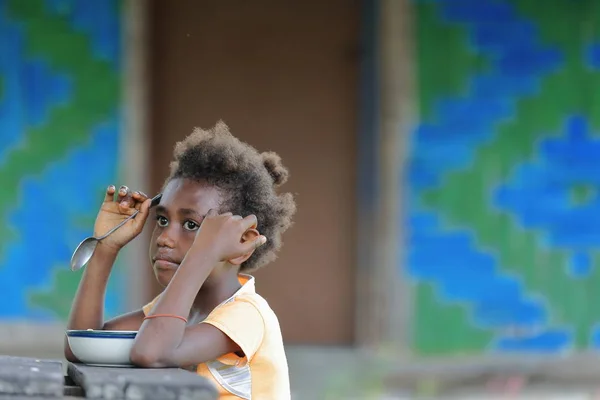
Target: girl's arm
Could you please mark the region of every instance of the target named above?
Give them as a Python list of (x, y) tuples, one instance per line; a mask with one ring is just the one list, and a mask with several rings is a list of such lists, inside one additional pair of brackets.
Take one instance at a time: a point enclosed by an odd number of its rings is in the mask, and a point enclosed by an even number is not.
[[(104, 322), (104, 305), (107, 283), (112, 266), (116, 258), (117, 252), (99, 244), (96, 249), (83, 274), (71, 310), (67, 326), (68, 330), (90, 329), (99, 330), (138, 330), (145, 315), (141, 309)], [(73, 362), (78, 362), (71, 350), (65, 335), (64, 348), (64, 353), (67, 360)]]
[[(217, 216), (214, 211), (210, 211), (204, 219), (193, 244), (167, 287), (153, 308), (152, 315), (171, 315), (185, 317), (189, 315), (195, 297), (216, 264), (236, 259), (239, 264), (249, 257), (257, 247), (265, 243), (266, 239), (256, 231), (256, 216), (243, 218), (226, 214)], [(171, 317), (161, 317), (146, 320), (142, 323), (131, 352), (131, 359), (134, 364), (146, 367), (160, 367), (183, 366), (198, 364), (215, 359), (225, 354), (239, 352), (241, 347), (221, 330), (209, 324), (200, 324), (186, 328), (185, 321)], [(240, 243), (240, 238), (249, 230), (256, 232), (254, 238)]]
[[(106, 287), (111, 270), (120, 249), (140, 233), (148, 216), (151, 200), (141, 192), (130, 192), (127, 187), (122, 186), (115, 199), (116, 189), (113, 185), (107, 189), (105, 198), (95, 223), (94, 236), (101, 236), (136, 211), (140, 210), (138, 215), (99, 243), (85, 269), (73, 302), (67, 326), (68, 330), (82, 330), (86, 329), (103, 330), (138, 330), (144, 317), (142, 309), (116, 318), (104, 323), (104, 306)], [(71, 351), (67, 338), (65, 337), (64, 353), (68, 361), (78, 361)]]

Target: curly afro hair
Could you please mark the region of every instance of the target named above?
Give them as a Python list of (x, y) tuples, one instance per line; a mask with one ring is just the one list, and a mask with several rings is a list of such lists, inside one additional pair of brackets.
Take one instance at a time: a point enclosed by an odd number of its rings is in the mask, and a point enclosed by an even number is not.
[(244, 272), (255, 270), (274, 260), (277, 252), (282, 246), (282, 235), (292, 224), (292, 218), (297, 208), (292, 193), (277, 194), (275, 188), (285, 183), (289, 176), (288, 170), (282, 165), (281, 158), (274, 152), (259, 153), (256, 149), (238, 139), (231, 134), (227, 125), (220, 120), (211, 130), (195, 128), (191, 134), (175, 145), (174, 160), (170, 165), (170, 174), (166, 181), (165, 186), (171, 179), (183, 178), (206, 183), (217, 188), (223, 199), (220, 212), (231, 212), (235, 215), (245, 216), (253, 214), (257, 217), (259, 232), (268, 238), (266, 244), (260, 247), (241, 265), (240, 270)]

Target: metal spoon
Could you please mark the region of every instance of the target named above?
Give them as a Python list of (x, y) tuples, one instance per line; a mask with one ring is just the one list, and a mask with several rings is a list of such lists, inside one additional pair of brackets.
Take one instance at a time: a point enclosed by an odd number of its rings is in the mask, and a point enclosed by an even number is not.
[[(105, 238), (122, 226), (128, 221), (136, 216), (140, 212), (139, 209), (105, 234), (99, 237), (94, 237), (92, 236), (85, 239), (80, 243), (74, 252), (71, 259), (71, 270), (76, 271), (82, 268), (89, 261), (92, 256), (99, 241)], [(150, 207), (151, 208), (159, 204), (162, 194), (157, 194), (152, 200)]]

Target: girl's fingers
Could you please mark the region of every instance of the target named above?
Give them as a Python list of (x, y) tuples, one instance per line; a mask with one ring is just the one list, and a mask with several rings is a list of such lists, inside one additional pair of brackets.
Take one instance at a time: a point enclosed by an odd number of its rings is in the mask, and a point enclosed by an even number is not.
[(134, 208), (138, 209), (139, 211), (141, 206), (148, 198), (148, 196), (143, 193), (144, 192), (138, 191), (136, 191), (132, 193), (132, 197), (134, 201)]
[(103, 202), (105, 203), (114, 201), (114, 196), (116, 189), (114, 185), (110, 185), (107, 189), (105, 195), (104, 201)]

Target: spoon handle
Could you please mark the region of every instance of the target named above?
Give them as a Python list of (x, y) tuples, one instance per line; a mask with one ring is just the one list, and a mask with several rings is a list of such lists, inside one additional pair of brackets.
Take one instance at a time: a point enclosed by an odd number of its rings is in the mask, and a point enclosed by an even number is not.
[(136, 216), (139, 212), (139, 210), (136, 210), (136, 212), (128, 217), (116, 226), (110, 230), (105, 234), (97, 238), (98, 242), (99, 241), (105, 238), (122, 226), (128, 221)]
[[(136, 210), (133, 214), (128, 217), (116, 226), (110, 230), (105, 234), (97, 238), (95, 238), (99, 241), (105, 238), (112, 233), (122, 226), (128, 221), (136, 216), (139, 212), (139, 210)], [(162, 196), (162, 194), (158, 194), (153, 198), (150, 207), (151, 208), (153, 207), (159, 203)]]

